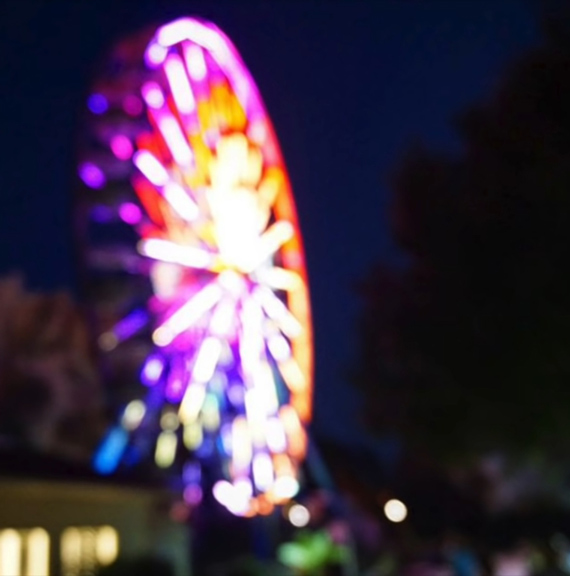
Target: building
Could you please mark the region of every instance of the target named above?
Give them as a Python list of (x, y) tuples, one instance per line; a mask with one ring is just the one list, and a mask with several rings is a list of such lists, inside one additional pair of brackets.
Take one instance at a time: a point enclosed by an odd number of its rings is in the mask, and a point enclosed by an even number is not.
[(155, 555), (166, 559), (172, 563), (178, 576), (187, 576), (190, 572), (190, 541), (187, 527), (171, 519), (172, 494), (162, 487), (148, 482), (144, 484), (131, 478), (101, 478), (91, 471), (89, 466), (55, 457), (11, 449), (0, 450), (0, 576), (93, 576), (99, 567), (110, 564), (118, 558), (133, 558), (143, 555)]

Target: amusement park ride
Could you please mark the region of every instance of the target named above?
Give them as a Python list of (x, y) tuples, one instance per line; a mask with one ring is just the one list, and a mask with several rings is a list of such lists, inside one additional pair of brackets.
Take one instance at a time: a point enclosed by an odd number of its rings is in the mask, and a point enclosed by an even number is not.
[(308, 448), (307, 425), (311, 419), (313, 356), (311, 314), (304, 253), (290, 182), (276, 135), (255, 83), (231, 41), (214, 24), (193, 18), (183, 18), (127, 40), (115, 47), (91, 91), (78, 171), (80, 179), (80, 231), (85, 242), (85, 279), (110, 380), (119, 383), (115, 393), (122, 406), (116, 423), (95, 455), (94, 466), (103, 475), (153, 456), (156, 464), (178, 478), (186, 501), (193, 507), (207, 492), (236, 516), (266, 515), (298, 494), (301, 479), (300, 470)]

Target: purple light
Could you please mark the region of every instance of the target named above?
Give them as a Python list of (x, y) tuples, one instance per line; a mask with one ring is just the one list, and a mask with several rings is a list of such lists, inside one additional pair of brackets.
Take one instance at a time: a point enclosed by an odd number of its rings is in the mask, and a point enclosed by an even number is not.
[(142, 213), (139, 207), (135, 204), (127, 202), (120, 205), (119, 210), (119, 215), (122, 220), (126, 223), (131, 225), (135, 225), (140, 222), (142, 217)]
[(110, 207), (99, 205), (101, 206), (96, 206), (92, 208), (91, 215), (92, 219), (100, 223), (105, 223), (109, 222), (113, 219), (114, 215), (114, 211), (109, 208)]
[(188, 504), (192, 505), (196, 505), (200, 503), (203, 496), (203, 492), (200, 486), (196, 484), (194, 484), (186, 487), (184, 491), (184, 499)]
[(195, 484), (200, 484), (202, 475), (200, 464), (196, 462), (189, 462), (184, 466), (183, 473), (183, 480), (186, 485)]
[(175, 377), (171, 377), (168, 382), (165, 391), (165, 395), (168, 400), (172, 402), (179, 402), (182, 398), (185, 391), (185, 387), (182, 378), (179, 376)]
[(144, 108), (141, 99), (134, 95), (129, 95), (125, 97), (123, 103), (123, 107), (126, 113), (131, 116), (137, 116), (142, 113)]
[(130, 337), (143, 327), (148, 322), (148, 314), (142, 310), (136, 310), (115, 325), (113, 332), (120, 341)]
[(103, 187), (106, 183), (106, 179), (104, 174), (100, 168), (92, 163), (87, 162), (82, 164), (79, 168), (79, 175), (85, 184), (90, 187), (95, 189), (99, 189)]
[(127, 160), (131, 158), (134, 151), (133, 146), (129, 138), (124, 135), (116, 135), (111, 139), (110, 146), (113, 153), (119, 160)]
[(238, 383), (234, 383), (228, 388), (227, 393), (228, 398), (233, 405), (237, 407), (244, 405), (245, 397), (245, 393), (243, 385)]
[(88, 102), (88, 108), (95, 114), (101, 114), (105, 113), (108, 109), (108, 101), (103, 95), (99, 94), (94, 94), (89, 97)]

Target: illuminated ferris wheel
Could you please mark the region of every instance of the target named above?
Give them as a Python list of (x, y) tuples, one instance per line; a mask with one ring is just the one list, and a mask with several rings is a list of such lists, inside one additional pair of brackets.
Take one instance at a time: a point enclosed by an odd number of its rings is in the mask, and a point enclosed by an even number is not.
[(82, 232), (87, 240), (88, 285), (128, 285), (113, 307), (104, 290), (96, 293), (100, 348), (109, 356), (120, 357), (121, 348), (136, 340), (142, 353), (139, 398), (124, 400), (117, 426), (111, 430), (94, 459), (98, 471), (107, 473), (149, 451), (160, 468), (180, 469), (187, 501), (195, 504), (201, 497), (199, 462), (216, 460), (219, 464), (212, 494), (235, 515), (265, 514), (295, 495), (299, 488), (299, 470), (307, 449), (306, 426), (311, 419), (313, 350), (309, 297), (302, 242), (289, 180), (272, 124), (253, 80), (231, 41), (214, 24), (184, 17), (154, 31), (119, 44), (89, 97), (88, 133), (78, 170), (82, 185)]

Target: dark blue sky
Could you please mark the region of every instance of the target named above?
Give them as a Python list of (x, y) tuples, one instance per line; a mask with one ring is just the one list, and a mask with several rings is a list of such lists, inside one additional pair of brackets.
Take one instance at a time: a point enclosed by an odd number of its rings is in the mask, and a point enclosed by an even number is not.
[(313, 302), (317, 358), (316, 421), (320, 429), (336, 436), (345, 433), (356, 400), (344, 380), (355, 351), (355, 320), (360, 306), (353, 287), (375, 261), (397, 259), (397, 252), (389, 239), (386, 177), (408, 144), (420, 140), (444, 150), (457, 150), (459, 144), (449, 122), (457, 111), (491, 92), (506, 64), (540, 40), (530, 2), (502, 0), (396, 1), (262, 1), (203, 2), (158, 0), (4, 0), (0, 7), (0, 123), (3, 141), (0, 157), (0, 273), (22, 269), (33, 288), (73, 287), (75, 277), (71, 243), (72, 189), (77, 121), (90, 82), (90, 68), (113, 39), (143, 26), (183, 15), (196, 15), (215, 21), (233, 40), (256, 79), (277, 130), (292, 179), (306, 246)]

